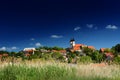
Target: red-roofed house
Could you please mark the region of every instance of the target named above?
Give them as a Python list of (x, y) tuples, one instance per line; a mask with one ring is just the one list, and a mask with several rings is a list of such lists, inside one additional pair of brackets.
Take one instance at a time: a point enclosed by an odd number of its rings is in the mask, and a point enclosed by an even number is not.
[(95, 47), (93, 46), (86, 46), (90, 49), (95, 50)]
[(110, 53), (105, 53), (106, 59), (107, 60), (112, 60), (114, 57), (113, 53), (109, 52)]
[(100, 52), (103, 53), (104, 53), (104, 52), (106, 48), (100, 48)]

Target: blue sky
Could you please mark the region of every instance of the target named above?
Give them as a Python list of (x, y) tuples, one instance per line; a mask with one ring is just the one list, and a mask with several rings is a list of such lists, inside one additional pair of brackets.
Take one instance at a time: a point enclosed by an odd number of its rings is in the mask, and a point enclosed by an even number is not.
[(119, 43), (120, 43), (120, 39), (119, 35), (120, 31), (120, 4), (119, 6), (120, 2), (119, 0), (43, 0), (33, 0), (16, 1), (12, 0), (13, 1), (6, 0), (8, 1), (4, 1), (0, 2), (0, 38), (0, 50), (18, 51), (23, 49), (25, 47), (38, 47), (42, 45), (43, 46), (52, 46), (69, 47), (69, 40), (74, 37), (76, 41), (76, 43), (80, 43), (94, 46), (98, 49), (102, 47), (107, 47), (109, 48)]

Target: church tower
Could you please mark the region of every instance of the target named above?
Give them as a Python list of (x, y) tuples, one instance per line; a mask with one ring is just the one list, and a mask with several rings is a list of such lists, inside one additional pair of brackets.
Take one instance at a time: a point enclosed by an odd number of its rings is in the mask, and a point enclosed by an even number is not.
[(72, 49), (75, 45), (75, 41), (74, 38), (70, 40), (70, 46)]

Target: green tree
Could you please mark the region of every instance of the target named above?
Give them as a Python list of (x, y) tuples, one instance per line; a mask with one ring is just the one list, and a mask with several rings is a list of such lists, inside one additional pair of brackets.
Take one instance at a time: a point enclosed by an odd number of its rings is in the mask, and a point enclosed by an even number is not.
[(41, 58), (45, 60), (51, 60), (52, 59), (51, 55), (47, 53), (43, 53)]
[(109, 48), (107, 48), (103, 51), (108, 53), (111, 52), (113, 51)]
[(62, 59), (63, 59), (62, 53), (61, 55), (59, 52), (55, 52), (51, 54), (52, 58), (57, 59), (55, 60)]
[(118, 56), (114, 58), (113, 61), (114, 63), (119, 64), (120, 64), (120, 57)]
[(89, 63), (93, 61), (92, 60), (90, 56), (81, 56), (78, 61), (79, 62), (85, 63)]
[(101, 54), (97, 51), (96, 51), (94, 52), (93, 52), (91, 56), (92, 60), (96, 61), (94, 62), (99, 62), (99, 64), (102, 60), (103, 62), (104, 57), (103, 59), (103, 54)]
[(63, 48), (56, 46), (51, 49), (55, 50), (59, 50), (57, 51), (62, 50), (63, 50)]
[(120, 44), (118, 44), (114, 46), (113, 45), (112, 50), (116, 51), (114, 52), (116, 53), (120, 53)]
[(93, 52), (93, 50), (89, 48), (85, 47), (83, 47), (83, 52), (87, 54), (85, 55), (91, 56)]

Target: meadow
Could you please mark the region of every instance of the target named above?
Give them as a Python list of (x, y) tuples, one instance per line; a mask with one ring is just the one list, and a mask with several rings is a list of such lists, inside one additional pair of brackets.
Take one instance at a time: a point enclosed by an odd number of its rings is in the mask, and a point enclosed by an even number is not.
[(35, 60), (33, 61), (27, 61), (21, 62), (17, 62), (13, 64), (13, 63), (2, 62), (0, 66), (0, 80), (120, 80), (120, 66), (118, 65), (104, 65), (104, 64), (102, 65), (90, 63), (91, 64), (74, 64), (62, 63), (55, 61), (57, 62), (53, 61), (45, 61)]

